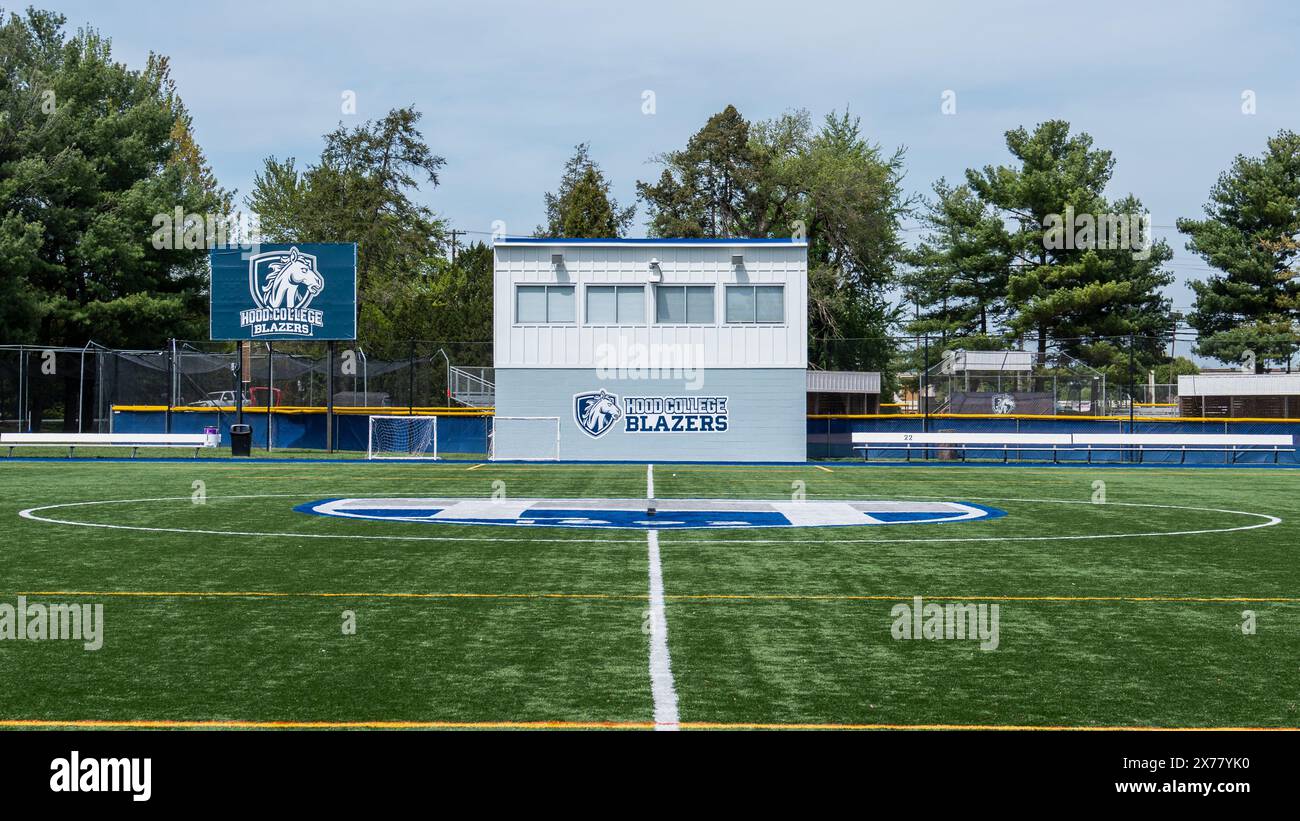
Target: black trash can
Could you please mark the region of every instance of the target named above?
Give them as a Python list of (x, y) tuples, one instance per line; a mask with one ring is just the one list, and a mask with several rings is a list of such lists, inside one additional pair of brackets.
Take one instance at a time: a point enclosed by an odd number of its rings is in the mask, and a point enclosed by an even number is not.
[(230, 436), (231, 440), (232, 456), (237, 457), (247, 457), (251, 455), (251, 426), (246, 424), (235, 424), (230, 426)]

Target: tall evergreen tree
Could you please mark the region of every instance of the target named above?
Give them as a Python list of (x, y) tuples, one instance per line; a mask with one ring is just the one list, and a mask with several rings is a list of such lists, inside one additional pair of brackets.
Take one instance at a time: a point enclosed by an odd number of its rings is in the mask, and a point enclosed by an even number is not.
[(1269, 362), (1286, 362), (1300, 346), (1300, 335), (1296, 325), (1300, 308), (1300, 284), (1295, 271), (1300, 233), (1300, 135), (1285, 129), (1270, 139), (1261, 157), (1237, 156), (1229, 170), (1220, 175), (1204, 208), (1205, 219), (1178, 219), (1178, 229), (1189, 237), (1186, 247), (1222, 273), (1190, 283), (1197, 297), (1188, 323), (1201, 333), (1197, 353), (1230, 362), (1253, 361), (1257, 372), (1263, 372)]
[(635, 205), (622, 209), (610, 193), (611, 185), (597, 164), (590, 158), (589, 144), (583, 143), (576, 146), (574, 155), (566, 163), (558, 190), (554, 193), (546, 192), (545, 197), (547, 224), (537, 228), (536, 236), (578, 238), (602, 238), (623, 236), (634, 218)]
[[(992, 248), (1011, 251), (1011, 267), (1007, 279), (1008, 326), (1014, 334), (1036, 334), (1040, 356), (1045, 357), (1051, 339), (1066, 353), (1098, 368), (1109, 368), (1112, 378), (1124, 382), (1129, 335), (1137, 339), (1137, 364), (1145, 369), (1162, 358), (1160, 338), (1172, 326), (1170, 303), (1159, 291), (1174, 278), (1163, 266), (1173, 255), (1167, 245), (1140, 231), (1149, 247), (1139, 250), (1131, 242), (1122, 246), (1101, 242), (1101, 228), (1111, 219), (1128, 219), (1143, 212), (1141, 202), (1131, 195), (1109, 202), (1103, 192), (1113, 173), (1114, 161), (1110, 152), (1094, 148), (1092, 138), (1084, 132), (1071, 136), (1069, 123), (1053, 119), (1029, 132), (1022, 127), (1006, 133), (1007, 147), (1019, 164), (966, 171), (967, 185), (1002, 220), (1016, 225), (994, 241)], [(1071, 215), (1085, 215), (1089, 223), (1067, 224)]]
[(165, 56), (151, 55), (143, 69), (131, 69), (114, 59), (110, 41), (91, 28), (66, 36), (62, 15), (29, 9), (24, 16), (0, 14), (0, 199), (0, 339), (80, 346), (91, 340), (112, 346), (154, 346), (164, 337), (205, 337), (206, 237), (189, 248), (154, 242), (158, 218), (170, 219), (178, 208), (185, 214), (225, 218), (231, 197), (218, 186), (193, 138), (190, 116), (178, 95)]
[(684, 149), (665, 153), (657, 158), (665, 167), (657, 183), (637, 182), (638, 193), (650, 209), (651, 234), (666, 237), (698, 237), (713, 238), (766, 236), (770, 227), (767, 210), (757, 194), (771, 157), (764, 157), (751, 140), (751, 127), (734, 106), (728, 105), (723, 111), (710, 117), (703, 128), (689, 139)]
[(914, 317), (905, 325), (911, 334), (938, 335), (942, 348), (951, 340), (960, 340), (963, 347), (993, 347), (1003, 331), (1007, 311), (1006, 294), (1012, 259), (1009, 236), (997, 214), (965, 185), (953, 186), (941, 179), (932, 187), (936, 198), (928, 203), (921, 220), (930, 232), (906, 257), (912, 267), (900, 278), (907, 298), (915, 308)]
[[(67, 36), (62, 15), (30, 9), (22, 16), (0, 12), (0, 247), (0, 340), (80, 347), (91, 341), (118, 347), (155, 347), (168, 337), (206, 338), (206, 244), (217, 239), (197, 228), (226, 219), (231, 196), (219, 187), (193, 137), (190, 116), (178, 95), (165, 57), (151, 54), (143, 68), (133, 69), (114, 59), (110, 41), (89, 27)], [(29, 382), (32, 417), (42, 419), (47, 408), (62, 406), (65, 429), (76, 429), (79, 401), (90, 397), (79, 389), (79, 372), (65, 368)], [(158, 231), (180, 211), (187, 240), (178, 244), (173, 230)]]

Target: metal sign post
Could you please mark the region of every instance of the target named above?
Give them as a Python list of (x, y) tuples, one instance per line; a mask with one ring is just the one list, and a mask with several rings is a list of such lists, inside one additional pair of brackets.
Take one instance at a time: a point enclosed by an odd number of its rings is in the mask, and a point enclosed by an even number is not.
[(326, 452), (332, 454), (334, 451), (334, 370), (336, 341), (330, 340), (327, 344), (326, 415)]

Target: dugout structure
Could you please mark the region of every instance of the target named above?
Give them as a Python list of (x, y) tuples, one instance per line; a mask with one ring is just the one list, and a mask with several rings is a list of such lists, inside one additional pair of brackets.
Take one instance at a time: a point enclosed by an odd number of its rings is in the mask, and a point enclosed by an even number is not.
[(1300, 374), (1259, 374), (1222, 373), (1214, 374), (1182, 375), (1178, 377), (1178, 396), (1180, 415), (1184, 417), (1261, 419), (1268, 418), (1291, 419), (1300, 417)]

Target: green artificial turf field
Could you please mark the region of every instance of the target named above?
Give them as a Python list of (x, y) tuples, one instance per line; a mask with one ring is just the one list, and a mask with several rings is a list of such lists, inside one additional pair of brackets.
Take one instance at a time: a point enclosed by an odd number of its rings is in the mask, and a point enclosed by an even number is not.
[[(318, 499), (359, 496), (645, 498), (645, 466), (214, 462), (77, 462), (50, 460), (0, 462), (0, 603), (102, 603), (103, 645), (92, 651), (76, 641), (0, 640), (0, 727), (32, 722), (299, 724), (392, 726), (653, 726), (658, 696), (651, 683), (651, 562), (645, 530), (526, 528), (348, 520), (296, 513), (293, 506)], [(1264, 469), (830, 466), (656, 466), (657, 498), (948, 499), (998, 507), (1006, 517), (965, 523), (661, 532), (658, 537), (671, 675), (681, 726), (850, 725), (1300, 727), (1300, 564), (1297, 560), (1300, 472)], [(918, 596), (936, 602), (999, 606), (997, 649), (966, 639), (896, 639), (896, 607)], [(34, 512), (67, 525), (19, 517), (29, 508), (108, 500)]]

